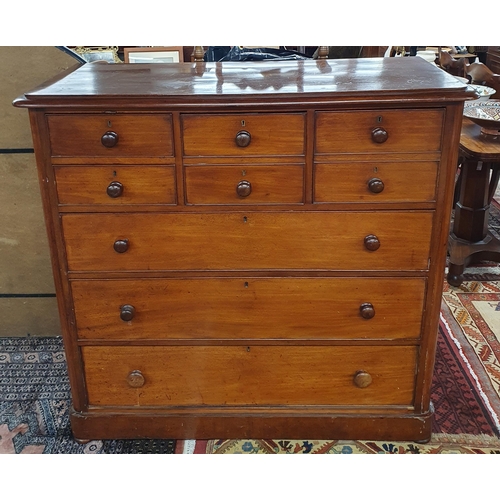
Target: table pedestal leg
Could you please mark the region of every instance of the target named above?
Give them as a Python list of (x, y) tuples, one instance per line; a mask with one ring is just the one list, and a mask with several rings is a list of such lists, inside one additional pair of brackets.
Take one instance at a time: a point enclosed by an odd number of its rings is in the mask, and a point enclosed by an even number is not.
[[(500, 165), (467, 160), (462, 165), (461, 179), (459, 199), (455, 207), (455, 218), (449, 240), (449, 270), (446, 281), (454, 286), (459, 286), (463, 280), (463, 273), (466, 266), (471, 263), (476, 263), (486, 259), (500, 262), (500, 243), (488, 230), (490, 202), (493, 197), (499, 179)], [(494, 171), (490, 179), (490, 170)]]

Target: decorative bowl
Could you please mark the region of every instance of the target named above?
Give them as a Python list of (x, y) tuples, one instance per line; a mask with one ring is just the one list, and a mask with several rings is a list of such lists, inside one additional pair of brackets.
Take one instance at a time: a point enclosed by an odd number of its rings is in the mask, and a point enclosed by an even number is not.
[(464, 116), (482, 127), (481, 132), (488, 135), (493, 135), (500, 136), (500, 100), (489, 99), (485, 101), (478, 100), (466, 102), (464, 106)]
[(496, 93), (496, 90), (490, 87), (489, 87), (482, 85), (473, 84), (469, 84), (467, 87), (472, 90), (478, 95), (478, 99), (481, 100), (486, 100), (490, 99), (491, 96)]

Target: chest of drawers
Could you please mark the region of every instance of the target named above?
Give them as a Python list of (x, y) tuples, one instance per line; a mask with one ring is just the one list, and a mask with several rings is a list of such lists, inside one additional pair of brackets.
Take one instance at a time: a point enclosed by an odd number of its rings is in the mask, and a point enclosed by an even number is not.
[(431, 432), (430, 390), (441, 299), (449, 217), (465, 88), (461, 83), (419, 58), (244, 63), (127, 65), (86, 65), (15, 100), (16, 106), (29, 108), (72, 390), (71, 425), (79, 440), (122, 438), (315, 438), (427, 440)]

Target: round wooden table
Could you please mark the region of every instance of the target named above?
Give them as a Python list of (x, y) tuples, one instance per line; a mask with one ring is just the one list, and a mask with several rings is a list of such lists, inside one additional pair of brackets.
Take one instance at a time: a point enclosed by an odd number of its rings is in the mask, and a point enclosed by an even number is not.
[(500, 136), (489, 136), (482, 134), (480, 127), (464, 117), (462, 127), (459, 152), (462, 162), (458, 186), (459, 192), (455, 210), (454, 220), (449, 239), (449, 269), (447, 277), (448, 283), (454, 286), (459, 286), (463, 281), (463, 272), (467, 265), (486, 260), (500, 262), (500, 242), (488, 229), (490, 204), (498, 184), (500, 173)]

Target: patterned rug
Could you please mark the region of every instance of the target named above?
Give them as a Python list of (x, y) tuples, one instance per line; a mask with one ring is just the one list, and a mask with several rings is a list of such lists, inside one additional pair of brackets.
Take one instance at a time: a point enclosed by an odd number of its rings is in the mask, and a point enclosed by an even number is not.
[(0, 338), (0, 454), (173, 454), (175, 449), (175, 440), (117, 440), (91, 441), (85, 445), (79, 444), (73, 440), (69, 421), (70, 391), (65, 357), (61, 337), (28, 337), (24, 338)]

